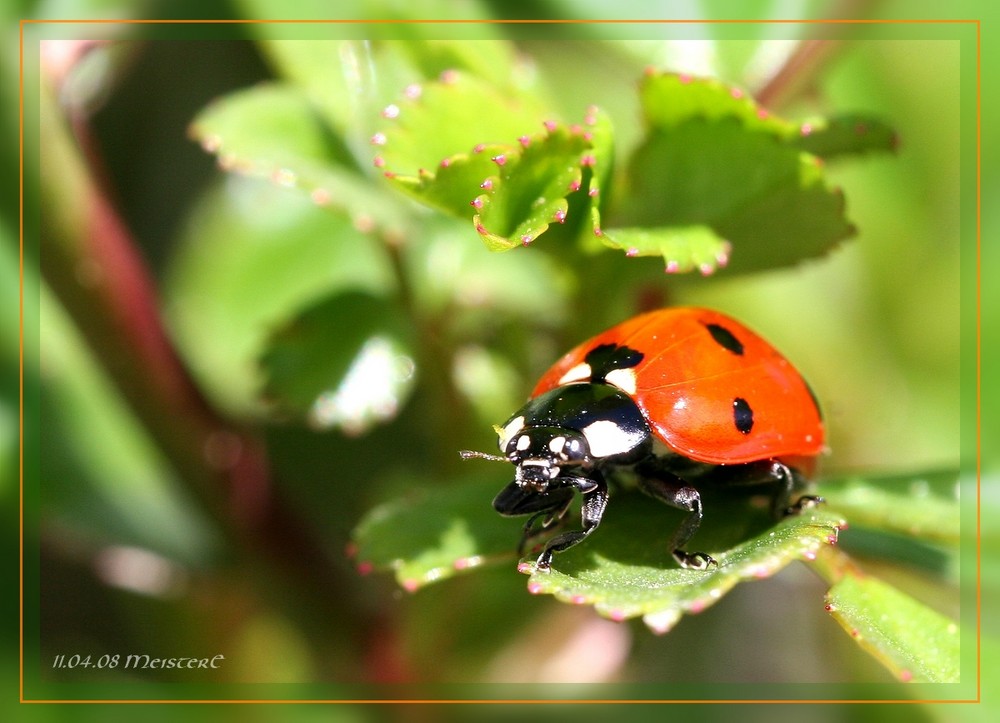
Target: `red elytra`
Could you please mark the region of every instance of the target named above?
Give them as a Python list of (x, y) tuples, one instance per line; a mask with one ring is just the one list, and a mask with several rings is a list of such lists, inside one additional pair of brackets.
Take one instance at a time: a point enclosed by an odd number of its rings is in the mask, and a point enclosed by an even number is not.
[[(576, 378), (588, 352), (604, 344), (624, 345), (643, 354), (641, 361), (616, 384), (635, 401), (657, 438), (671, 449), (693, 460), (714, 464), (737, 464), (776, 458), (810, 475), (816, 458), (824, 448), (824, 429), (820, 411), (810, 388), (790, 362), (761, 337), (736, 320), (718, 312), (700, 308), (670, 308), (639, 315), (605, 331), (572, 349), (543, 374), (532, 392), (532, 399), (558, 386), (588, 379)], [(733, 403), (738, 398), (752, 410), (752, 430), (742, 433), (733, 423)]]

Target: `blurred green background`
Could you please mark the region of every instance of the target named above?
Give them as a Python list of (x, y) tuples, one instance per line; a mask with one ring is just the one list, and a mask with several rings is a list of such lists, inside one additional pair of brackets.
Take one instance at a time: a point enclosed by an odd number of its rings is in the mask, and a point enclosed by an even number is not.
[[(970, 203), (968, 89), (959, 43), (923, 28), (842, 42), (781, 105), (784, 117), (860, 110), (887, 119), (902, 139), (897, 154), (863, 157), (829, 167), (829, 177), (843, 188), (858, 235), (825, 257), (791, 269), (710, 279), (665, 277), (655, 259), (624, 260), (619, 254), (488, 253), (468, 225), (422, 214), (397, 258), (385, 255), (355, 216), (328, 210), (270, 180), (227, 174), (189, 136), (189, 124), (215, 97), (275, 78), (280, 72), (255, 26), (190, 31), (186, 40), (140, 38), (145, 28), (101, 25), (87, 34), (115, 41), (90, 53), (63, 85), (62, 106), (84, 129), (113, 203), (156, 282), (157, 305), (182, 362), (225, 429), (201, 462), (205, 484), (192, 476), (183, 426), (164, 418), (153, 425), (122, 396), (121, 384), (141, 389), (152, 370), (129, 367), (117, 340), (94, 352), (101, 325), (82, 328), (56, 292), (69, 281), (57, 272), (38, 278), (48, 249), (26, 242), (25, 289), (31, 303), (37, 291), (39, 332), (26, 331), (25, 386), (38, 411), (39, 434), (25, 448), (39, 474), (26, 511), (27, 648), (49, 696), (167, 698), (364, 698), (486, 695), (521, 699), (525, 682), (550, 682), (553, 697), (616, 697), (621, 690), (659, 699), (658, 685), (684, 683), (687, 696), (759, 697), (762, 685), (804, 698), (863, 695), (876, 683), (892, 698), (937, 697), (932, 689), (901, 687), (853, 644), (822, 610), (823, 583), (799, 565), (761, 584), (741, 586), (724, 601), (662, 637), (524, 592), (524, 577), (501, 565), (407, 595), (385, 574), (360, 575), (345, 552), (353, 526), (373, 506), (419, 487), (474, 478), (481, 468), (458, 468), (451, 450), (492, 448), (492, 428), (518, 406), (540, 371), (568, 344), (626, 316), (649, 295), (665, 303), (709, 305), (738, 315), (794, 360), (824, 402), (830, 432), (825, 474), (930, 470), (974, 462), (967, 426), (975, 319), (969, 308)], [(278, 413), (262, 401), (259, 362), (269, 336), (309, 303), (332, 291), (384, 291), (397, 280), (401, 263), (415, 304), (434, 325), (398, 411), (359, 434), (317, 429)], [(711, 75), (753, 90), (814, 25), (676, 28), (677, 40), (665, 41), (646, 31), (620, 27), (603, 40), (598, 26), (537, 33), (501, 26), (481, 30), (516, 47), (556, 112), (572, 120), (594, 102), (613, 115), (619, 161), (639, 139), (635, 85), (645, 66)], [(212, 481), (249, 439), (268, 467), (282, 514), (262, 525), (268, 534), (249, 540), (225, 515)], [(227, 657), (224, 668), (196, 678), (180, 671), (51, 671), (53, 655), (158, 654)], [(65, 3), (21, 6), (21, 16), (179, 17), (200, 12), (191, 5)], [(366, 5), (357, 15), (495, 17), (499, 2)], [(0, 401), (0, 461), (5, 471), (17, 467), (17, 386), (5, 383)], [(4, 290), (17, 287), (17, 208), (5, 201), (0, 273)], [(398, 709), (296, 708), (281, 715), (365, 720), (409, 715)], [(979, 708), (924, 705), (901, 714), (928, 720), (976, 719)], [(934, 599), (942, 582), (905, 569), (888, 571), (906, 586)], [(552, 2), (530, 7), (539, 16), (600, 16), (590, 5)], [(228, 5), (231, 17), (272, 18), (279, 11), (263, 0)], [(3, 94), (8, 107), (16, 101), (16, 64), (6, 43)], [(997, 508), (994, 464), (984, 468), (984, 520)], [(360, 121), (338, 152), (356, 152), (377, 119)], [(986, 622), (983, 669), (996, 660), (996, 628)], [(5, 340), (16, 338), (17, 314), (5, 303), (0, 323)], [(1000, 571), (992, 559), (984, 566), (983, 591), (995, 595)], [(984, 297), (984, 345), (996, 339), (996, 319)], [(1, 494), (16, 509), (16, 476), (6, 475)], [(805, 7), (812, 18), (842, 7), (815, 1)], [(242, 511), (252, 520), (255, 497), (232, 494)], [(3, 369), (16, 372), (17, 350), (4, 345)], [(787, 16), (787, 9), (761, 1), (753, 12)], [(816, 707), (809, 718), (839, 719), (840, 709)], [(522, 711), (487, 708), (480, 715), (504, 720)], [(693, 17), (713, 16), (706, 2), (683, 7)], [(581, 319), (581, 288), (598, 300)], [(36, 158), (25, 157), (28, 183), (37, 183)], [(86, 286), (88, 267), (76, 266), (74, 282)], [(648, 15), (626, 3), (615, 14)], [(627, 292), (601, 285), (627, 278)], [(995, 529), (984, 529), (984, 546), (996, 542)], [(239, 715), (271, 717), (263, 706)], [(984, 242), (984, 269), (996, 251)], [(36, 707), (37, 718), (63, 715)]]

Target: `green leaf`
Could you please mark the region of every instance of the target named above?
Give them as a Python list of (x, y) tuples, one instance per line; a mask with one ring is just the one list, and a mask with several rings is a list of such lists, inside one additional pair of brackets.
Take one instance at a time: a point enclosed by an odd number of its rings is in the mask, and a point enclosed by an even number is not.
[(266, 23), (252, 25), (250, 31), (261, 38), (261, 46), (282, 77), (302, 89), (332, 127), (345, 137), (367, 125), (359, 121), (390, 102), (404, 86), (457, 70), (488, 80), (500, 87), (510, 87), (519, 76), (515, 51), (511, 43), (499, 39), (500, 33), (487, 24), (477, 27), (477, 41), (436, 38), (432, 29), (414, 25), (408, 26), (408, 39), (378, 39), (378, 33), (367, 33), (364, 40), (289, 39), (287, 27), (276, 31)]
[(452, 71), (444, 74), (440, 79), (407, 87), (399, 100), (381, 112), (387, 123), (382, 135), (375, 140), (380, 152), (375, 163), (397, 178), (414, 177), (440, 167), (442, 162), (459, 154), (471, 152), (477, 145), (513, 144), (521, 136), (534, 130), (545, 120), (545, 113), (526, 96), (515, 97), (464, 72)]
[[(611, 241), (619, 238), (619, 227), (708, 227), (732, 245), (728, 269), (746, 271), (785, 265), (823, 253), (855, 231), (845, 217), (842, 193), (828, 187), (820, 160), (788, 143), (799, 134), (798, 127), (763, 111), (748, 98), (715, 81), (680, 81), (676, 75), (658, 75), (646, 77), (641, 93), (649, 126), (647, 135), (633, 155), (628, 168), (628, 187), (621, 207), (602, 231)], [(696, 252), (670, 243), (667, 248), (678, 258), (664, 257), (668, 267), (679, 266)], [(619, 241), (615, 245), (627, 249), (636, 247)]]
[[(593, 108), (588, 111), (585, 125), (568, 127), (547, 121), (543, 133), (525, 134), (543, 118), (540, 114), (525, 122), (524, 112), (500, 109), (501, 118), (490, 122), (476, 121), (473, 116), (483, 108), (507, 102), (491, 87), (461, 73), (451, 73), (443, 81), (410, 91), (409, 103), (392, 106), (385, 112), (394, 124), (373, 139), (385, 149), (375, 164), (386, 169), (386, 175), (394, 185), (425, 203), (464, 219), (471, 217), (486, 246), (496, 252), (532, 242), (554, 222), (565, 223), (570, 206), (569, 196), (579, 191), (587, 181), (592, 196), (598, 194), (598, 178), (606, 179), (610, 172), (610, 125), (606, 117)], [(601, 160), (600, 174), (588, 170), (598, 163), (598, 152)], [(442, 127), (450, 128), (448, 135), (440, 132)], [(601, 145), (595, 148), (595, 133)]]
[(705, 275), (713, 273), (718, 267), (726, 265), (732, 245), (706, 226), (643, 228), (639, 227), (602, 230), (598, 211), (594, 208), (593, 215), (595, 231), (607, 246), (625, 251), (627, 256), (661, 256), (665, 261), (665, 271), (669, 273), (686, 272), (696, 269)]
[[(709, 573), (678, 568), (667, 548), (667, 537), (682, 515), (633, 490), (615, 496), (598, 530), (583, 543), (556, 555), (549, 573), (532, 573), (528, 585), (529, 592), (551, 594), (565, 602), (594, 605), (598, 612), (615, 620), (641, 616), (655, 632), (667, 632), (685, 613), (697, 612), (712, 604), (740, 581), (767, 578), (795, 559), (812, 559), (821, 546), (835, 542), (843, 519), (820, 506), (771, 526), (764, 511), (748, 510), (744, 501), (714, 507), (690, 549), (709, 551), (720, 565)], [(358, 526), (354, 534), (359, 570), (392, 569), (401, 585), (410, 591), (481, 565), (507, 561), (512, 565), (523, 522), (501, 517), (492, 510), (489, 502), (509, 480), (509, 474), (425, 491), (376, 508)], [(518, 570), (532, 572), (534, 564), (531, 556), (520, 563)], [(566, 527), (579, 523), (567, 520)]]
[(356, 104), (360, 94), (352, 92), (351, 79), (357, 77), (357, 68), (364, 65), (357, 60), (362, 51), (360, 42), (352, 41), (323, 39), (306, 41), (269, 37), (274, 32), (266, 23), (250, 25), (250, 31), (263, 37), (259, 45), (275, 67), (280, 76), (301, 90), (303, 98), (308, 98), (311, 106), (331, 128), (342, 134), (347, 132), (358, 110)]
[(505, 250), (530, 243), (547, 230), (551, 222), (565, 222), (569, 206), (568, 196), (580, 191), (583, 181), (583, 168), (594, 163), (590, 140), (582, 130), (552, 125), (547, 133), (524, 139), (520, 149), (513, 148), (492, 157), (496, 172), (488, 178), (486, 192), (475, 199), (474, 205), (478, 212), (474, 217), (476, 228), (490, 250)]
[(374, 135), (372, 142), (380, 149), (374, 164), (384, 170), (387, 178), (397, 187), (425, 203), (462, 218), (471, 218), (474, 212), (472, 203), (482, 192), (482, 183), (495, 173), (498, 166), (490, 159), (513, 151), (518, 145), (518, 140), (538, 127), (546, 116), (527, 96), (501, 92), (496, 87), (465, 73), (452, 71), (444, 73), (440, 80), (410, 85), (399, 100), (382, 111), (387, 123), (385, 130)]
[(510, 522), (493, 511), (490, 501), (509, 480), (509, 470), (505, 470), (503, 479), (494, 474), (481, 475), (435, 487), (410, 484), (420, 491), (372, 509), (357, 526), (352, 536), (358, 569), (364, 574), (372, 570), (392, 570), (399, 584), (410, 592), (428, 584), (449, 578), (482, 565), (506, 560), (514, 564), (518, 528), (511, 529)]
[(336, 290), (359, 289), (378, 294), (390, 293), (394, 287), (386, 256), (371, 235), (362, 233), (338, 214), (324, 213), (305, 197), (235, 176), (206, 195), (193, 214), (167, 270), (164, 286), (165, 308), (172, 334), (190, 368), (217, 405), (238, 416), (264, 412), (259, 397), (261, 382), (258, 361), (269, 332), (282, 324), (305, 305)]
[(587, 185), (589, 197), (599, 202), (603, 188), (608, 185), (614, 170), (613, 166), (615, 157), (614, 138), (614, 130), (609, 114), (596, 106), (591, 106), (587, 110), (584, 120), (584, 125), (590, 146), (589, 154), (592, 160), (589, 165), (590, 177)]
[(408, 351), (410, 333), (399, 321), (398, 313), (389, 301), (361, 292), (351, 291), (332, 295), (311, 305), (274, 333), (260, 362), (265, 376), (264, 394), (281, 409), (288, 410), (306, 419), (316, 429), (336, 427), (351, 435), (363, 433), (373, 425), (393, 418), (408, 396), (414, 381), (415, 364)]
[(892, 151), (897, 150), (899, 138), (894, 129), (880, 119), (862, 115), (853, 114), (836, 116), (828, 119), (819, 119), (802, 125), (801, 133), (794, 139), (794, 145), (802, 150), (826, 159), (847, 155)]
[(844, 513), (853, 526), (870, 527), (944, 543), (956, 543), (960, 534), (960, 511), (956, 494), (958, 482), (958, 472), (932, 472), (923, 474), (896, 475), (883, 477), (856, 477), (824, 482), (820, 491), (830, 507)]
[(757, 104), (751, 96), (735, 86), (729, 86), (713, 78), (700, 78), (682, 74), (668, 73), (657, 74), (651, 73), (644, 77), (640, 87), (640, 100), (646, 122), (650, 128), (665, 129), (672, 128), (691, 120), (718, 121), (724, 119), (736, 119), (748, 132), (763, 132), (780, 139), (792, 138), (799, 130), (797, 125), (776, 116)]
[(738, 544), (706, 544), (706, 535), (699, 533), (688, 547), (709, 553), (718, 561), (718, 567), (707, 572), (677, 568), (666, 548), (665, 526), (659, 509), (642, 495), (624, 495), (610, 506), (605, 522), (586, 542), (557, 555), (549, 572), (534, 572), (534, 562), (522, 563), (521, 569), (531, 574), (528, 585), (529, 591), (536, 594), (550, 594), (567, 603), (593, 605), (600, 615), (617, 620), (639, 617), (656, 633), (666, 633), (687, 613), (697, 613), (718, 601), (722, 596), (740, 582), (770, 577), (794, 560), (813, 559), (820, 548), (836, 541), (839, 528), (845, 523), (840, 516), (821, 507), (787, 518), (749, 540)]
[(317, 205), (347, 211), (358, 228), (403, 228), (403, 216), (390, 197), (380, 192), (359, 173), (340, 139), (331, 129), (317, 108), (300, 89), (290, 85), (270, 83), (239, 91), (218, 99), (200, 112), (190, 126), (190, 133), (208, 151), (216, 155), (221, 169), (268, 180), (281, 187), (295, 189), (305, 194)]
[(433, 172), (423, 169), (418, 170), (417, 175), (399, 175), (388, 171), (386, 176), (394, 186), (427, 205), (463, 219), (471, 219), (475, 214), (474, 205), (488, 179), (495, 171), (497, 165), (490, 159), (513, 150), (510, 145), (479, 145), (472, 153), (458, 153), (443, 160)]
[(959, 627), (955, 622), (923, 605), (884, 582), (871, 576), (861, 577), (849, 573), (833, 586), (827, 596), (827, 609), (853, 639), (903, 681), (948, 683), (959, 682)]
[[(424, 77), (433, 78), (458, 70), (487, 81), (500, 88), (511, 91), (518, 78), (518, 64), (515, 47), (510, 41), (500, 39), (502, 33), (495, 26), (487, 23), (477, 29), (491, 38), (477, 38), (476, 42), (470, 42), (466, 39), (460, 40), (429, 37), (419, 42), (407, 42), (398, 44), (401, 49), (422, 72)], [(475, 12), (476, 6), (470, 6), (470, 10)]]

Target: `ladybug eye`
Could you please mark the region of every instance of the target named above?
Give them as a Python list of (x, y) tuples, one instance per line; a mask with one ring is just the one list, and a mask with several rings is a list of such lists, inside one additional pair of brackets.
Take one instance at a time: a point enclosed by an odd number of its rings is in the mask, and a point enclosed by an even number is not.
[(585, 461), (588, 455), (587, 447), (581, 438), (574, 436), (557, 436), (552, 439), (549, 444), (550, 451), (556, 456), (560, 463), (580, 464)]

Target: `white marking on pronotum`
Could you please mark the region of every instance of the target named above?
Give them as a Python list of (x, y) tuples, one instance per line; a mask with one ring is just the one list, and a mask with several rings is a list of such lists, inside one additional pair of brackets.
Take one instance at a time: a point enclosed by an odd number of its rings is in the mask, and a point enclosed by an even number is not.
[(499, 446), (501, 451), (505, 450), (512, 438), (524, 427), (525, 421), (524, 416), (518, 416), (510, 421), (504, 428), (498, 428)]
[(619, 368), (612, 370), (605, 375), (605, 381), (614, 386), (631, 395), (636, 394), (637, 384), (635, 370), (631, 368)]
[(589, 380), (592, 374), (592, 370), (589, 364), (585, 362), (582, 362), (567, 371), (559, 380), (560, 385)]
[(582, 431), (588, 443), (592, 457), (604, 457), (622, 453), (631, 449), (641, 442), (642, 436), (640, 432), (630, 433), (612, 421), (604, 420), (596, 421), (585, 427)]

